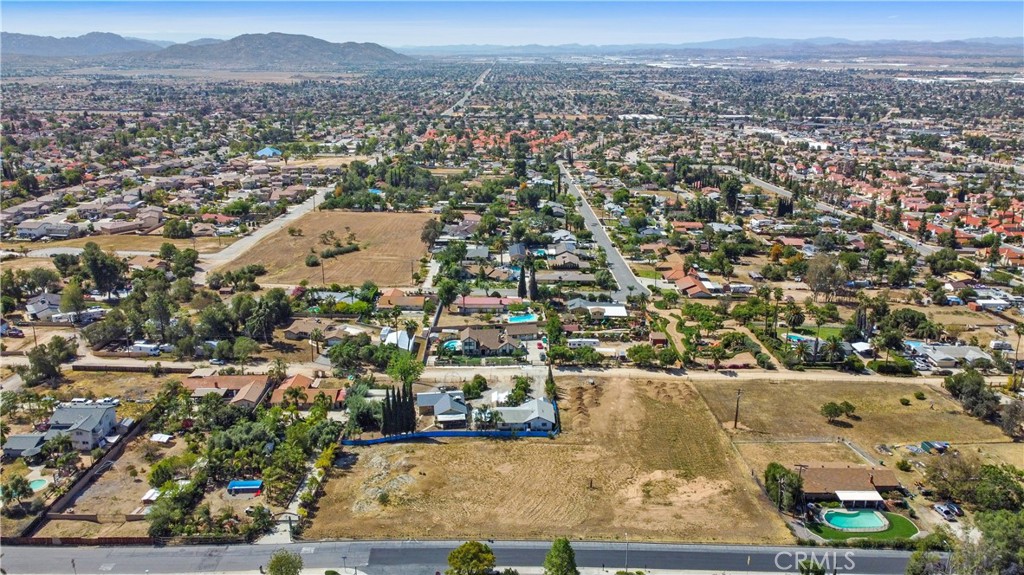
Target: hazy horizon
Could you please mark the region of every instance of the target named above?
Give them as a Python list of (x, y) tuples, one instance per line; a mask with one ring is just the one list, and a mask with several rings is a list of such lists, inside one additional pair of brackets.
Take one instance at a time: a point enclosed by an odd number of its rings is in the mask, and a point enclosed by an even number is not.
[(152, 40), (182, 42), (208, 37), (225, 39), (248, 33), (278, 32), (309, 35), (335, 42), (371, 42), (394, 47), (432, 46), (466, 44), (518, 45), (607, 44), (677, 44), (746, 37), (798, 39), (837, 37), (853, 40), (909, 40), (936, 41), (988, 37), (1020, 37), (1024, 26), (1024, 2), (963, 1), (945, 2), (826, 1), (716, 2), (438, 2), (230, 0), (178, 2), (147, 0), (132, 2), (95, 0), (69, 1), (37, 1), (6, 1), (0, 4), (3, 31), (61, 37), (99, 31)]

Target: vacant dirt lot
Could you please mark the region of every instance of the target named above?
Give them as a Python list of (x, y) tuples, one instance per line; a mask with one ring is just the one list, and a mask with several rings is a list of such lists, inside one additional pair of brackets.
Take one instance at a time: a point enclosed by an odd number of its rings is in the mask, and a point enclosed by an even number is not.
[[(124, 515), (139, 513), (144, 506), (140, 498), (150, 489), (147, 479), (151, 464), (143, 458), (145, 448), (150, 445), (157, 449), (158, 457), (164, 458), (181, 454), (185, 451), (186, 443), (179, 438), (169, 445), (160, 445), (150, 442), (148, 434), (144, 433), (132, 441), (111, 468), (100, 474), (96, 480), (80, 494), (70, 506), (76, 514), (97, 514), (101, 522), (50, 520), (38, 532), (38, 536), (92, 537), (101, 536), (145, 536), (149, 527), (146, 521), (125, 521)], [(136, 478), (130, 475), (133, 469), (137, 474)]]
[(634, 539), (769, 543), (790, 542), (791, 536), (769, 508), (729, 446), (727, 438), (691, 386), (679, 380), (645, 382), (620, 378), (599, 378), (593, 386), (576, 376), (560, 380), (563, 434), (556, 439), (523, 439), (509, 442), (470, 439), (356, 448), (357, 464), (329, 481), (319, 512), (306, 536), (313, 538), (331, 537), (548, 538), (558, 535), (587, 538), (620, 538), (625, 531)]
[[(717, 417), (731, 430), (735, 407), (736, 389), (743, 389), (740, 412), (740, 426), (747, 430), (734, 436), (739, 439), (745, 436), (757, 439), (792, 439), (839, 436), (852, 440), (865, 449), (873, 450), (875, 445), (914, 443), (926, 440), (944, 440), (954, 442), (998, 442), (1009, 441), (996, 426), (984, 423), (963, 413), (959, 406), (933, 386), (911, 383), (882, 383), (862, 381), (834, 381), (830, 376), (829, 381), (736, 381), (727, 386), (711, 382), (697, 382), (697, 386)], [(829, 401), (841, 402), (845, 400), (855, 404), (857, 420), (841, 419), (830, 425), (820, 413), (820, 406)], [(927, 397), (923, 400), (913, 399), (916, 391), (923, 391)], [(904, 397), (911, 399), (910, 406), (902, 406), (898, 400)]]
[(19, 328), (25, 336), (20, 338), (8, 337), (2, 338), (7, 351), (21, 351), (26, 353), (35, 347), (37, 342), (40, 346), (46, 344), (56, 336), (60, 336), (67, 340), (73, 339), (76, 335), (76, 331), (68, 324), (68, 328), (58, 327), (39, 327), (23, 326)]
[(344, 243), (351, 232), (361, 250), (323, 260), (327, 284), (333, 283), (359, 285), (369, 279), (382, 286), (396, 286), (411, 285), (411, 272), (419, 267), (418, 261), (427, 251), (419, 236), (423, 223), (434, 216), (424, 213), (379, 213), (326, 211), (309, 213), (290, 226), (301, 230), (302, 236), (291, 236), (286, 228), (265, 239), (233, 262), (229, 269), (236, 269), (249, 264), (264, 264), (270, 273), (259, 278), (260, 283), (275, 284), (297, 284), (305, 279), (316, 285), (322, 284), (321, 267), (307, 267), (304, 261), (311, 248), (318, 254), (328, 246), (320, 241), (320, 234), (331, 231)]

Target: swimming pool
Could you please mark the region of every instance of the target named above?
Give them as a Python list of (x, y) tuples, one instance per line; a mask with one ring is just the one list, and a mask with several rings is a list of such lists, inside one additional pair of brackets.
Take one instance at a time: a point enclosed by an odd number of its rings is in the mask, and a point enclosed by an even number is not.
[(41, 491), (43, 489), (48, 485), (49, 481), (45, 479), (36, 479), (29, 482), (29, 485), (33, 490), (35, 492)]
[(889, 521), (879, 512), (867, 509), (851, 510), (830, 509), (824, 512), (823, 517), (824, 521), (834, 528), (844, 531), (872, 532), (877, 531), (883, 531), (889, 527)]
[(461, 342), (457, 340), (448, 340), (450, 341), (444, 342), (443, 347), (448, 350), (457, 351), (461, 349)]
[(793, 343), (799, 343), (799, 342), (811, 340), (812, 338), (798, 334), (792, 333), (785, 334), (785, 338), (788, 342)]
[(529, 314), (517, 315), (508, 317), (508, 323), (524, 323), (533, 322), (537, 321), (538, 317), (535, 313), (531, 313)]

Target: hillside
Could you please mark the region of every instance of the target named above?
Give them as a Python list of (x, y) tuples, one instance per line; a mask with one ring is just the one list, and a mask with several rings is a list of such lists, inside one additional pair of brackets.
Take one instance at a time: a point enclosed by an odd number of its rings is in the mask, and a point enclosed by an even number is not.
[(64, 37), (60, 38), (3, 32), (0, 35), (0, 47), (4, 54), (49, 57), (76, 57), (97, 56), (137, 52), (152, 52), (160, 50), (159, 46), (144, 40), (125, 38), (116, 34), (95, 32), (76, 37)]
[(145, 56), (146, 60), (168, 64), (216, 68), (230, 68), (261, 69), (287, 67), (291, 69), (326, 69), (355, 64), (401, 63), (412, 59), (374, 43), (333, 43), (308, 36), (277, 33), (242, 35), (223, 42), (199, 45), (189, 45), (179, 44)]

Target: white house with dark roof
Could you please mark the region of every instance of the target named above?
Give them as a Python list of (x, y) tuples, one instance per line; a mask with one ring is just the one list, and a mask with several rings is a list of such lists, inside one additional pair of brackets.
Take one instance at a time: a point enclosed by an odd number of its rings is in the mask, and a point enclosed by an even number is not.
[(526, 430), (537, 431), (554, 431), (556, 424), (555, 405), (546, 399), (532, 399), (518, 406), (514, 407), (498, 407), (493, 409), (501, 416), (497, 426), (498, 430), (507, 430), (522, 431)]

